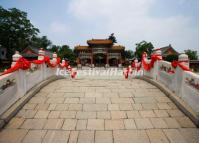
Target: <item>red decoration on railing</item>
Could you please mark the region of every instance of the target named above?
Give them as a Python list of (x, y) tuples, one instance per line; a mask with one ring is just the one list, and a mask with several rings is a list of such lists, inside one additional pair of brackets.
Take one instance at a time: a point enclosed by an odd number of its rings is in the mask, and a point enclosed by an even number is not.
[(72, 71), (72, 67), (71, 69), (70, 65), (66, 68), (70, 71)]
[[(51, 63), (50, 61), (50, 57), (46, 56), (45, 55), (43, 60), (37, 60), (29, 61), (26, 59), (22, 57), (17, 60), (15, 65), (12, 67), (8, 69), (4, 72), (0, 74), (0, 76), (11, 73), (20, 69), (24, 70), (28, 70), (31, 66), (31, 63), (39, 65), (45, 63), (50, 67), (53, 68), (57, 66), (57, 65), (61, 68), (67, 67), (66, 68), (67, 70), (72, 71), (72, 69), (69, 64), (68, 61), (65, 61), (64, 65), (60, 64), (60, 58), (57, 58), (56, 63)], [(72, 78), (75, 77), (76, 74), (73, 73), (73, 75), (71, 75)]]
[(29, 69), (31, 64), (30, 63), (29, 61), (22, 57), (20, 58), (19, 59), (16, 63), (15, 66), (14, 66), (10, 68), (4, 72), (0, 74), (0, 76), (10, 73), (16, 71), (20, 69), (25, 70)]
[(151, 59), (150, 63), (148, 63), (145, 61), (146, 55), (145, 51), (142, 56), (142, 63), (143, 67), (146, 71), (150, 71), (150, 70), (154, 65), (154, 63), (158, 60), (162, 60), (161, 55), (157, 54), (153, 54), (151, 55)]
[(61, 64), (60, 62), (59, 67), (61, 68), (65, 68), (66, 66), (67, 70), (69, 65), (68, 61), (64, 61), (64, 64)]
[(75, 78), (77, 73), (75, 70), (73, 73), (72, 71), (71, 78)]
[(196, 84), (196, 87), (199, 91), (199, 84)]
[(191, 71), (189, 68), (182, 64), (182, 62), (188, 62), (186, 61), (174, 61), (171, 63), (172, 67), (176, 68), (178, 65), (182, 70), (187, 71)]
[(131, 67), (134, 69), (136, 69), (136, 63), (134, 62), (132, 62)]
[(18, 61), (16, 65), (19, 69), (25, 70), (29, 69), (31, 65), (29, 61), (22, 57), (18, 60)]
[(49, 60), (46, 61), (47, 65), (50, 67), (55, 68), (58, 64), (59, 66), (60, 60), (59, 58), (57, 58), (57, 62), (55, 63), (51, 63), (50, 61), (50, 57)]
[(125, 79), (128, 79), (129, 73), (131, 72), (130, 67), (126, 67), (128, 68), (124, 70), (126, 71), (123, 72)]
[(139, 64), (137, 61), (137, 64), (134, 60), (134, 63), (133, 61), (131, 65), (132, 69), (133, 70), (137, 70), (138, 72), (141, 68), (141, 61)]

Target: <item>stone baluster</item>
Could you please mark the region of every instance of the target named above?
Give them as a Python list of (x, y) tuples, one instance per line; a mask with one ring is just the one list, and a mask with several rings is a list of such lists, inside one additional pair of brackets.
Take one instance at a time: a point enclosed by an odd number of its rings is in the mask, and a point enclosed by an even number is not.
[[(182, 91), (182, 87), (181, 89), (183, 83), (184, 77), (184, 73), (183, 69), (181, 69), (178, 65), (177, 68), (175, 70), (175, 77), (173, 82), (174, 84), (174, 90), (177, 95), (181, 96)], [(178, 60), (180, 63), (181, 64), (186, 67), (189, 68), (189, 60), (188, 55), (187, 55), (183, 53), (178, 56)]]
[(139, 66), (138, 60), (137, 58), (134, 60), (135, 66), (137, 69)]
[(11, 67), (15, 66), (15, 65), (17, 61), (18, 60), (22, 57), (17, 50), (14, 55), (12, 57), (12, 62)]
[[(38, 54), (38, 60), (44, 60), (45, 56), (45, 50), (44, 52), (43, 48), (39, 48), (41, 49), (38, 51), (39, 56)], [(42, 79), (45, 79), (46, 77), (46, 67), (45, 63), (41, 65), (42, 77)]]
[(187, 54), (182, 53), (182, 54), (179, 55), (178, 60), (180, 63), (181, 61), (181, 65), (182, 64), (188, 68), (189, 68), (189, 59)]
[[(157, 61), (154, 63), (153, 72), (153, 79), (158, 80), (159, 80), (159, 75), (160, 77), (159, 73), (160, 75), (159, 68), (160, 70), (159, 65), (159, 61)], [(162, 51), (160, 49), (156, 49), (155, 51), (155, 55), (156, 54), (158, 58), (162, 60), (163, 59), (162, 56)]]
[(65, 65), (65, 61), (66, 62), (63, 58), (62, 60), (62, 65)]
[(57, 53), (55, 51), (53, 54), (53, 59), (52, 60), (54, 64), (57, 62)]
[[(17, 91), (16, 95), (20, 98), (25, 94), (27, 90), (27, 86), (26, 81), (27, 80), (26, 77), (26, 71), (18, 69), (20, 70), (16, 71), (16, 79), (17, 87)], [(17, 61), (22, 57), (17, 50), (13, 56), (12, 57), (12, 61), (13, 59), (11, 66), (12, 67), (14, 67), (15, 66)]]
[(39, 52), (38, 50), (39, 57), (38, 55), (38, 60), (43, 60), (45, 55), (45, 50), (44, 52), (43, 48), (40, 48)]
[(162, 61), (162, 53), (160, 49), (156, 49), (158, 50), (155, 50), (155, 54), (157, 54), (157, 55)]

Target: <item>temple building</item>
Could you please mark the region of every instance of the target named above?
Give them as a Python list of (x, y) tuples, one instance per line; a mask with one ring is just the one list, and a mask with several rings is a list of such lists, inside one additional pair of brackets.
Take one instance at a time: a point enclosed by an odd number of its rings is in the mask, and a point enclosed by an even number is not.
[[(29, 46), (25, 48), (21, 53), (21, 55), (25, 58), (30, 60), (34, 60), (38, 58), (38, 53), (40, 49), (39, 47)], [(51, 59), (53, 56), (53, 52), (50, 51), (46, 49), (45, 51), (45, 55), (50, 57)]]
[(78, 64), (80, 64), (84, 66), (93, 66), (91, 67), (99, 66), (103, 66), (107, 67), (112, 66), (121, 66), (122, 64), (122, 55), (124, 51), (125, 47), (120, 45), (114, 45), (113, 41), (112, 40), (104, 39), (90, 39), (92, 40), (87, 40), (87, 46), (79, 46), (81, 45), (75, 46), (74, 50), (77, 55), (78, 59)]
[(164, 47), (160, 48), (162, 55), (163, 59), (167, 57), (169, 55), (179, 55), (179, 54), (171, 45), (170, 43), (169, 45)]

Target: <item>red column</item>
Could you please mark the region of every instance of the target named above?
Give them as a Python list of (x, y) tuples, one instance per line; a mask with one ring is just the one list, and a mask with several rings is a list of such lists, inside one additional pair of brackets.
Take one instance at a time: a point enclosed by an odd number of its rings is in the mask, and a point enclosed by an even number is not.
[(118, 62), (119, 60), (118, 65), (123, 63), (122, 62), (121, 53), (119, 56)]
[(82, 59), (78, 58), (78, 64), (81, 64), (81, 60)]
[(93, 63), (93, 56), (91, 56), (91, 66)]
[(106, 51), (106, 64), (109, 64), (108, 53), (108, 48)]
[(93, 52), (91, 50), (91, 65), (93, 65)]

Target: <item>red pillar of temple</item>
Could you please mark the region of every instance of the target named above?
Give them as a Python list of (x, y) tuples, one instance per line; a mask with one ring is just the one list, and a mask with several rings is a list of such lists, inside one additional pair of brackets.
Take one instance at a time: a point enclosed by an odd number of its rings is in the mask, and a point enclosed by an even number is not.
[(91, 51), (91, 67), (93, 64), (93, 51)]
[(106, 64), (109, 64), (108, 55), (107, 53), (106, 58)]
[(109, 61), (108, 52), (108, 48), (106, 51), (106, 64), (109, 65)]
[(79, 61), (76, 63), (81, 64), (81, 59), (79, 57), (77, 61)]

